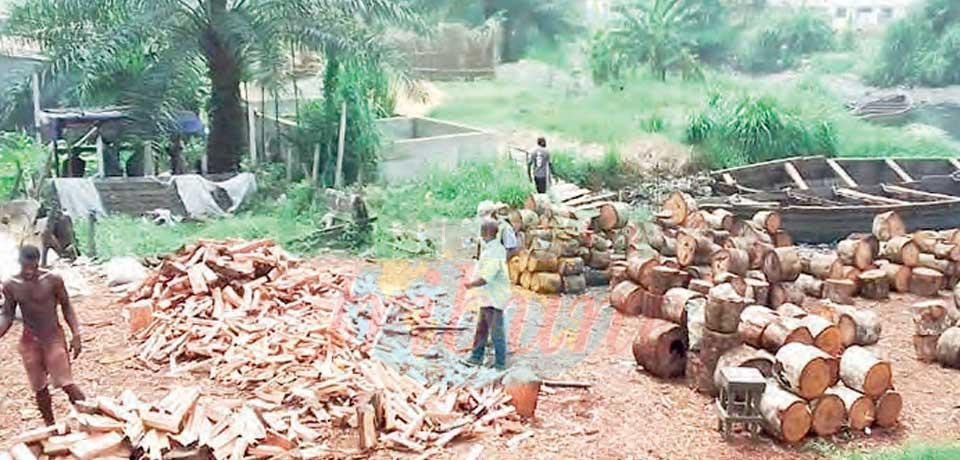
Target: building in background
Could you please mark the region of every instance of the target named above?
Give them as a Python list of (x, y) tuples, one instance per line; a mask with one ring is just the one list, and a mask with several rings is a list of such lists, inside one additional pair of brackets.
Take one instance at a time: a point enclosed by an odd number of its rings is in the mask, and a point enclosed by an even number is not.
[(768, 0), (768, 6), (776, 7), (808, 8), (822, 13), (830, 17), (833, 25), (836, 29), (874, 30), (884, 28), (892, 22), (907, 15), (912, 8), (923, 0)]

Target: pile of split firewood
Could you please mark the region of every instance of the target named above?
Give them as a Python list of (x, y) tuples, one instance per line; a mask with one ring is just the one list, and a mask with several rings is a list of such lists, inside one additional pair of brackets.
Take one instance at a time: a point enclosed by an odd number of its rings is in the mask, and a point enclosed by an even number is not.
[(863, 347), (877, 343), (881, 333), (881, 321), (873, 311), (828, 301), (807, 301), (823, 296), (817, 291), (821, 281), (809, 268), (816, 256), (792, 246), (790, 236), (780, 228), (779, 214), (769, 211), (760, 212), (749, 221), (740, 221), (726, 211), (700, 212), (690, 197), (677, 193), (666, 199), (650, 241), (655, 253), (632, 253), (625, 262), (612, 268), (610, 301), (614, 308), (626, 315), (643, 315), (633, 347), (634, 358), (648, 373), (665, 378), (686, 376), (694, 388), (716, 396), (720, 369), (727, 367), (755, 367), (770, 380), (762, 403), (769, 433), (793, 443), (812, 431), (819, 436), (831, 435), (846, 426), (859, 431), (872, 425), (894, 426), (900, 411), (900, 395), (892, 390), (890, 366)]
[(520, 229), (519, 237), (524, 249), (508, 263), (512, 283), (542, 294), (581, 293), (589, 286), (604, 286), (610, 281), (606, 271), (614, 260), (624, 260), (627, 248), (636, 232), (636, 226), (627, 224), (629, 207), (626, 203), (610, 201), (615, 196), (610, 193), (595, 193), (570, 184), (559, 184), (551, 189), (549, 193), (530, 195), (523, 209), (510, 211), (509, 217), (514, 227)]
[[(455, 439), (468, 438), (488, 431), (509, 432), (516, 427), (514, 408), (503, 388), (451, 388), (443, 382), (428, 387), (370, 357), (379, 335), (360, 337), (347, 306), (358, 307), (370, 330), (377, 330), (391, 318), (424, 317), (413, 302), (390, 298), (353, 298), (348, 284), (355, 274), (333, 262), (319, 267), (294, 260), (270, 241), (201, 241), (172, 255), (137, 289), (130, 293), (127, 308), (135, 338), (142, 341), (136, 360), (156, 372), (167, 366), (171, 373), (202, 372), (214, 380), (242, 390), (250, 411), (263, 421), (267, 435), (253, 438), (241, 425), (221, 424), (203, 429), (201, 444), (212, 448), (215, 458), (259, 456), (265, 444), (271, 447), (273, 456), (278, 448), (303, 455), (324, 442), (325, 429), (333, 426), (357, 427), (360, 451), (381, 447), (418, 452), (440, 449)], [(177, 438), (178, 429), (159, 430), (150, 448), (159, 451), (196, 447), (195, 437)]]

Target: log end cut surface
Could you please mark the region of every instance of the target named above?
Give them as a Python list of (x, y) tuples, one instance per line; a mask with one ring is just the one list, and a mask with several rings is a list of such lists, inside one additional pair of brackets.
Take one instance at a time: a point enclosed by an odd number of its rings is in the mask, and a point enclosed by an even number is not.
[(845, 406), (841, 398), (835, 395), (826, 394), (811, 402), (812, 426), (813, 432), (820, 436), (829, 436), (839, 432), (844, 425), (847, 417)]
[(898, 392), (890, 391), (880, 397), (877, 402), (876, 415), (876, 424), (881, 427), (888, 428), (896, 426), (898, 422), (903, 405), (902, 397)]

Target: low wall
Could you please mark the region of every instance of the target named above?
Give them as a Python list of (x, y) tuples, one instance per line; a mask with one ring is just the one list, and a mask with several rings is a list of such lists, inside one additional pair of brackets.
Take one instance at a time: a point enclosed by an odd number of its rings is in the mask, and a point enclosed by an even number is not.
[[(388, 138), (381, 156), (380, 174), (387, 183), (395, 183), (415, 178), (435, 168), (452, 170), (462, 162), (495, 159), (497, 154), (497, 140), (494, 133), (463, 125), (426, 118), (393, 118), (380, 121), (384, 133)], [(408, 134), (408, 137), (391, 136), (391, 134)]]

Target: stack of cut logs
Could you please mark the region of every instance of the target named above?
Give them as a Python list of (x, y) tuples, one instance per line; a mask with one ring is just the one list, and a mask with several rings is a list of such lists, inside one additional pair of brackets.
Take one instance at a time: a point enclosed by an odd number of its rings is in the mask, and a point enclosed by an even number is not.
[(606, 271), (615, 259), (623, 260), (632, 236), (636, 234), (636, 227), (628, 224), (628, 204), (609, 201), (614, 196), (609, 193), (596, 193), (568, 184), (558, 184), (546, 194), (534, 194), (527, 198), (524, 209), (510, 211), (510, 221), (520, 232), (523, 250), (509, 261), (511, 282), (541, 294), (581, 293), (589, 286), (606, 285), (609, 281)]
[[(354, 299), (350, 285), (356, 274), (343, 262), (307, 264), (291, 258), (271, 241), (200, 241), (169, 257), (141, 286), (130, 293), (126, 309), (135, 338), (142, 341), (136, 361), (157, 372), (167, 367), (169, 373), (201, 372), (216, 381), (245, 392), (257, 411), (293, 454), (322, 444), (320, 431), (332, 423), (358, 427), (361, 450), (381, 447), (418, 452), (441, 448), (454, 439), (488, 431), (508, 421), (515, 411), (501, 388), (475, 389), (448, 388), (446, 382), (428, 387), (370, 357), (385, 324), (403, 316), (423, 317), (424, 312), (403, 297), (382, 299), (371, 294)], [(251, 455), (258, 446), (243, 430), (230, 429), (225, 435), (209, 434), (223, 442), (212, 446), (216, 458)], [(161, 445), (188, 447), (166, 431), (159, 433)], [(359, 334), (359, 316), (370, 318), (365, 334)]]
[(929, 300), (916, 303), (911, 308), (915, 331), (913, 342), (918, 360), (925, 362), (938, 362), (946, 367), (960, 368), (960, 327), (956, 327), (960, 316), (955, 304), (960, 297), (960, 284), (954, 288), (952, 303), (944, 299)]
[[(626, 262), (611, 269), (611, 305), (625, 315), (643, 316), (633, 347), (634, 358), (648, 373), (665, 378), (686, 376), (693, 386), (704, 393), (717, 394), (717, 369), (742, 366), (754, 367), (783, 384), (769, 384), (771, 394), (797, 392), (807, 400), (799, 410), (786, 405), (773, 413), (788, 417), (798, 411), (814, 417), (814, 433), (825, 435), (846, 423), (859, 430), (871, 424), (873, 415), (863, 413), (868, 405), (856, 381), (860, 367), (849, 371), (849, 388), (839, 386), (830, 411), (820, 402), (827, 387), (835, 387), (844, 350), (865, 350), (860, 347), (877, 343), (881, 332), (880, 320), (874, 312), (828, 301), (806, 302), (807, 297), (822, 297), (823, 281), (814, 275), (822, 264), (821, 255), (804, 252), (791, 245), (791, 237), (780, 228), (780, 216), (772, 211), (758, 212), (750, 222), (739, 221), (727, 211), (700, 212), (691, 197), (676, 193), (667, 198), (649, 240), (654, 251), (632, 253)], [(815, 358), (829, 365), (829, 373), (816, 378), (821, 388), (808, 391), (797, 375), (785, 373), (783, 369), (803, 369)], [(768, 430), (790, 442), (806, 435), (807, 429), (792, 428), (786, 435), (767, 414)], [(899, 413), (889, 401), (883, 413)], [(850, 359), (856, 364), (865, 358), (855, 353)], [(840, 399), (850, 406), (835, 404)], [(839, 263), (833, 258), (827, 266)]]

